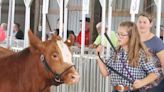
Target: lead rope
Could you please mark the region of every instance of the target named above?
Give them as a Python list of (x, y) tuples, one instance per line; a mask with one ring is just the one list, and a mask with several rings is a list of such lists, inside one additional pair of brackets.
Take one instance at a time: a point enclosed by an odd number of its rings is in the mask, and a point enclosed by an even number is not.
[(103, 65), (105, 65), (109, 68), (114, 72), (126, 80), (133, 84), (134, 81), (130, 79), (126, 76), (125, 76), (113, 68), (113, 67), (106, 65), (106, 63), (104, 63), (104, 62), (100, 56), (100, 53), (98, 51), (98, 56), (101, 62), (105, 64)]

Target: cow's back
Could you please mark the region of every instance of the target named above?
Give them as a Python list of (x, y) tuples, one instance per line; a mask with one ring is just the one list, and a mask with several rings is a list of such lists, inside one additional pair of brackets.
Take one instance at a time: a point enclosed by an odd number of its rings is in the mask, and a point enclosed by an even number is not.
[(15, 53), (13, 51), (3, 47), (0, 47), (0, 57), (11, 54)]

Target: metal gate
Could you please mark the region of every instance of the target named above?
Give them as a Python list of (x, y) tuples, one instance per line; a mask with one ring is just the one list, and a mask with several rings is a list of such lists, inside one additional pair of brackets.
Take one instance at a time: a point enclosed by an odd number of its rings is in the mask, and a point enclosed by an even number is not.
[[(76, 68), (80, 75), (80, 82), (74, 85), (66, 85), (64, 84), (60, 86), (54, 87), (56, 86), (52, 86), (51, 88), (51, 92), (112, 92), (111, 89), (110, 83), (109, 82), (109, 78), (103, 78), (96, 63), (96, 57), (97, 56), (93, 55), (94, 51), (92, 50), (87, 49), (86, 52), (89, 55), (82, 56), (78, 55), (80, 56), (74, 56), (73, 59), (73, 63), (75, 64)], [(77, 49), (74, 49), (73, 52), (77, 54), (76, 55), (80, 52), (77, 52), (81, 50)], [(92, 56), (91, 54), (92, 53)]]

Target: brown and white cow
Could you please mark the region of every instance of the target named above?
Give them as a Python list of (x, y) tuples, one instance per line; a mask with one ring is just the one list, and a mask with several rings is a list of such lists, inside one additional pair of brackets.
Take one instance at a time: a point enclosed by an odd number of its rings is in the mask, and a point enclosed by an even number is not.
[(41, 42), (37, 37), (33, 35), (31, 31), (29, 31), (29, 36), (30, 46), (19, 52), (15, 53), (8, 51), (7, 51), (6, 55), (0, 57), (0, 92), (48, 92), (51, 85), (55, 85), (57, 86), (63, 83), (68, 84), (74, 84), (78, 82), (80, 77), (79, 78), (79, 74), (76, 71), (72, 62), (72, 55), (67, 45), (70, 41), (66, 41), (66, 43), (65, 43), (59, 39), (60, 38), (54, 36), (51, 40), (48, 40), (44, 42)]

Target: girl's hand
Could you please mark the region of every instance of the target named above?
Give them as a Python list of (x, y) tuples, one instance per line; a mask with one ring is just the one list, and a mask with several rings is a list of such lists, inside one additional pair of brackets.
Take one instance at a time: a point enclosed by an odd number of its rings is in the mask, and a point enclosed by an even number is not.
[(100, 45), (96, 48), (96, 52), (98, 55), (98, 51), (100, 53), (102, 51), (103, 47), (104, 46)]
[(133, 88), (136, 89), (142, 88), (144, 86), (144, 82), (143, 84), (142, 80), (135, 80), (133, 84)]

